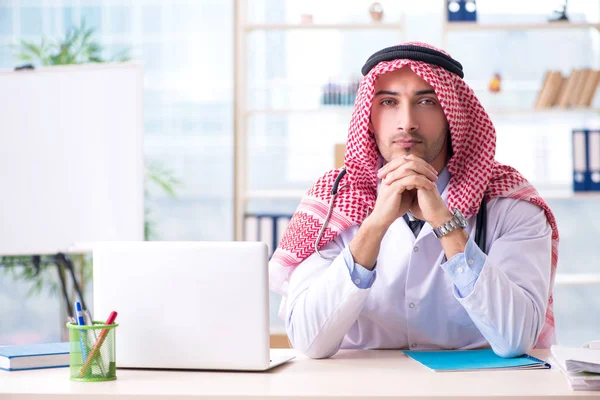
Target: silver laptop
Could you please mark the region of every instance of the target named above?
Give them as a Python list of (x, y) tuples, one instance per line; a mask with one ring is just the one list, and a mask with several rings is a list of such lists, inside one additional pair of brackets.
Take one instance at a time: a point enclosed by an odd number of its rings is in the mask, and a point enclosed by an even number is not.
[(118, 312), (116, 334), (116, 367), (135, 368), (237, 370), (255, 371), (266, 370), (293, 359), (293, 350), (270, 352), (269, 315), (268, 262), (267, 246), (261, 242), (104, 242), (93, 245), (93, 319), (104, 321), (113, 310)]

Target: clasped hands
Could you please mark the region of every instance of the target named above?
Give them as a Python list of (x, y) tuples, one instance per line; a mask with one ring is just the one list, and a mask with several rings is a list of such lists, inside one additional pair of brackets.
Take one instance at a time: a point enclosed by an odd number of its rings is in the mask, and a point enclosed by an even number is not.
[(382, 180), (374, 209), (370, 216), (386, 229), (397, 219), (402, 216), (408, 211), (417, 218), (426, 221), (433, 227), (438, 227), (452, 218), (452, 215), (444, 203), (435, 183), (438, 179), (438, 173), (431, 165), (424, 160), (414, 155), (409, 155), (391, 160), (378, 171), (378, 177)]

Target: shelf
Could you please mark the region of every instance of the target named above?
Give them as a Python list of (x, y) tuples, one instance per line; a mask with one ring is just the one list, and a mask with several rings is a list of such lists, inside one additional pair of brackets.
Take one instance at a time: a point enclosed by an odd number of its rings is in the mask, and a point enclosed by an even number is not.
[(270, 329), (270, 335), (287, 335), (287, 333), (285, 329), (285, 326), (271, 326)]
[(600, 274), (595, 274), (591, 273), (585, 274), (563, 274), (557, 273), (555, 280), (555, 286), (562, 286), (585, 285), (600, 285)]
[(270, 115), (293, 114), (299, 114), (322, 113), (352, 113), (354, 106), (333, 106), (331, 107), (310, 108), (306, 109), (252, 109), (247, 111), (247, 115), (255, 115), (266, 114)]
[(539, 109), (531, 108), (513, 109), (491, 108), (485, 110), (491, 115), (528, 114), (537, 114), (541, 115), (554, 114), (600, 114), (600, 109), (596, 108), (551, 108)]
[(302, 24), (288, 24), (282, 23), (280, 24), (249, 24), (244, 27), (247, 32), (254, 31), (277, 30), (362, 30), (366, 29), (371, 30), (402, 30), (402, 24), (396, 23), (362, 23), (351, 24), (353, 23), (345, 24), (308, 24), (310, 23)]
[[(491, 108), (486, 110), (491, 115), (509, 115), (514, 114), (518, 115), (537, 114), (541, 115), (554, 114), (596, 114), (600, 115), (600, 108), (582, 108), (562, 109), (558, 108), (538, 109), (531, 108), (513, 109)], [(278, 109), (252, 109), (247, 111), (247, 116), (256, 115), (271, 115), (294, 114), (329, 113), (350, 114), (353, 110), (354, 106), (332, 106), (330, 107), (324, 107), (301, 109), (286, 108)]]
[[(560, 199), (600, 199), (600, 192), (574, 192), (567, 186), (563, 185), (559, 185), (554, 188), (548, 188), (544, 187), (538, 188), (538, 191), (542, 197), (547, 200)], [(269, 200), (300, 200), (306, 192), (306, 190), (300, 190), (288, 189), (286, 190), (260, 190), (250, 191), (246, 193), (246, 200), (268, 199)]]
[(307, 190), (258, 190), (254, 191), (248, 191), (246, 194), (246, 200), (253, 199), (284, 200), (299, 200), (305, 195)]
[(480, 31), (493, 30), (520, 31), (527, 30), (541, 30), (564, 29), (580, 29), (593, 28), (600, 30), (600, 23), (581, 23), (559, 22), (526, 23), (510, 24), (489, 24), (473, 22), (447, 22), (445, 25), (447, 31), (473, 31), (482, 30)]
[(549, 200), (572, 199), (600, 199), (600, 192), (574, 192), (570, 189), (562, 191), (561, 190), (555, 191), (546, 191), (540, 190), (540, 195), (545, 199)]

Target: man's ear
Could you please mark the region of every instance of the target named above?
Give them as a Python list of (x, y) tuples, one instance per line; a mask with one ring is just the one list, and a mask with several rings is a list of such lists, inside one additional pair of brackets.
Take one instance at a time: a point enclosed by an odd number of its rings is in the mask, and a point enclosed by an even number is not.
[(369, 115), (369, 119), (368, 128), (371, 133), (374, 133), (374, 130), (371, 118)]

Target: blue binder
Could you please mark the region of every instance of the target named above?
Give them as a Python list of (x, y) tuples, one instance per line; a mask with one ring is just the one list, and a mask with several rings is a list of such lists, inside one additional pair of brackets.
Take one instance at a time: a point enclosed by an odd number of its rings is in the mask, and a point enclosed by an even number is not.
[(477, 11), (476, 0), (447, 0), (447, 16), (448, 22), (466, 21), (473, 22), (477, 22)]
[(588, 167), (588, 156), (587, 152), (588, 146), (588, 135), (586, 130), (578, 130), (572, 130), (573, 158), (573, 190), (576, 192), (586, 191), (588, 186), (587, 184), (589, 172)]
[(476, 22), (477, 20), (477, 12), (476, 1), (474, 0), (465, 0), (467, 1), (463, 1), (462, 8), (462, 17), (463, 21)]
[(463, 21), (464, 5), (464, 0), (447, 0), (447, 16), (448, 22)]
[(586, 187), (588, 191), (600, 191), (600, 129), (596, 129), (587, 131), (587, 155), (588, 167), (586, 177)]

